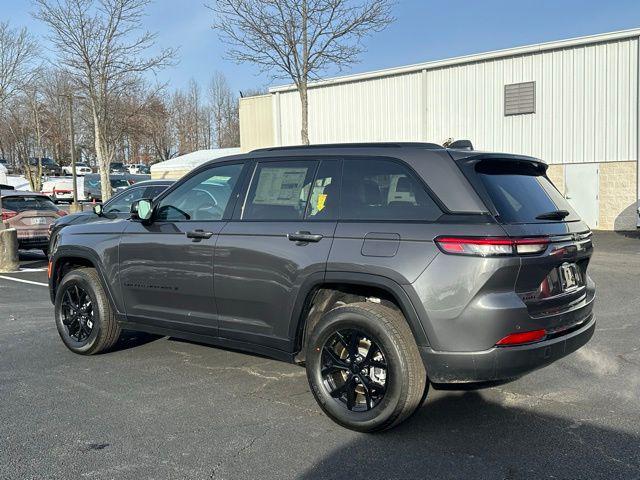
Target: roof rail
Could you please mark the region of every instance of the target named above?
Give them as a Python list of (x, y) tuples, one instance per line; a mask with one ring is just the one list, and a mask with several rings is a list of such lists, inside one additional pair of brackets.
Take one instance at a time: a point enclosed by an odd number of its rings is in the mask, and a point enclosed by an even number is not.
[(323, 144), (301, 145), (270, 147), (262, 148), (253, 150), (249, 153), (260, 152), (283, 151), (294, 150), (310, 150), (340, 148), (397, 148), (408, 147), (432, 149), (442, 149), (443, 147), (434, 143), (420, 142), (366, 142), (362, 143), (343, 143)]

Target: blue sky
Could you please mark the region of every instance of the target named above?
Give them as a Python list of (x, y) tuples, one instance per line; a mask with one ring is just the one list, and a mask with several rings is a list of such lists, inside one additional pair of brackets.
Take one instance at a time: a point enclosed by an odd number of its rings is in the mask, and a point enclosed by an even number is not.
[[(640, 27), (640, 1), (636, 0), (509, 0), (444, 1), (426, 0), (398, 0), (394, 12), (397, 21), (384, 31), (366, 40), (367, 51), (360, 57), (362, 61), (343, 73), (355, 73), (492, 50), (624, 29)], [(225, 72), (234, 90), (242, 90), (284, 83), (280, 81), (272, 82), (267, 74), (259, 75), (257, 69), (250, 65), (237, 65), (223, 58), (225, 48), (210, 28), (212, 13), (204, 7), (204, 0), (155, 0), (147, 11), (146, 28), (158, 32), (158, 44), (179, 47), (178, 64), (160, 74), (159, 78), (174, 88), (184, 87), (192, 77), (205, 85), (215, 70)], [(29, 16), (33, 6), (29, 0), (0, 0), (0, 21), (8, 20), (14, 26), (27, 26), (46, 48), (45, 28)]]

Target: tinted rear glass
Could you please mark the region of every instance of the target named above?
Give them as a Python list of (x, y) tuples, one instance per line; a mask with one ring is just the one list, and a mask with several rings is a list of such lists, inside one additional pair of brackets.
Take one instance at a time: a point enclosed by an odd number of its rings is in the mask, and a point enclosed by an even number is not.
[(572, 221), (580, 219), (566, 200), (559, 192), (545, 175), (543, 170), (526, 163), (495, 161), (484, 161), (476, 164), (476, 173), (487, 191), (499, 214), (498, 220), (502, 223), (533, 223), (554, 221), (554, 220), (535, 218), (541, 215), (560, 210), (565, 210), (570, 213), (562, 220), (555, 221)]
[(424, 186), (415, 177), (407, 167), (400, 163), (389, 159), (367, 158), (363, 159), (350, 159), (344, 162), (341, 202), (341, 216), (342, 220), (387, 221), (433, 221), (441, 216), (442, 212), (427, 192)]
[(3, 197), (2, 202), (4, 208), (16, 212), (20, 212), (32, 210), (38, 210), (57, 211), (58, 209), (52, 201), (44, 197), (12, 197)]
[(114, 188), (127, 187), (130, 185), (129, 182), (123, 179), (112, 179), (111, 178), (110, 183), (113, 189)]

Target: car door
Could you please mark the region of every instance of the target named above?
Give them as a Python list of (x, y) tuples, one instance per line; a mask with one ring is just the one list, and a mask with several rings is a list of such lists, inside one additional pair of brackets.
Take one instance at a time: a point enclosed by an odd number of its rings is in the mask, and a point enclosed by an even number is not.
[(123, 233), (119, 247), (121, 284), (127, 317), (131, 321), (184, 330), (209, 335), (217, 335), (216, 308), (213, 291), (213, 259), (215, 242), (220, 231), (232, 212), (244, 165), (241, 161), (214, 165), (195, 172), (157, 200), (150, 222), (130, 221)]
[(275, 159), (259, 160), (255, 166), (242, 204), (237, 205), (233, 220), (226, 224), (220, 233), (216, 247), (214, 281), (219, 318), (219, 332), (221, 337), (261, 344), (269, 347), (285, 350), (291, 349), (291, 318), (298, 295), (305, 283), (323, 277), (336, 226), (339, 189), (340, 161), (336, 159)]

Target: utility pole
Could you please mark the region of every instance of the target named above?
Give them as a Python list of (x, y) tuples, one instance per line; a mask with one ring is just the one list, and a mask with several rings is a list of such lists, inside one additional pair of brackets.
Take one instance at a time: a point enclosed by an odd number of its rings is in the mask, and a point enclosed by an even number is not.
[(73, 201), (70, 209), (72, 212), (76, 212), (80, 211), (80, 207), (78, 203), (77, 186), (76, 160), (75, 157), (75, 135), (73, 117), (73, 94), (69, 92), (68, 99), (69, 129), (70, 133), (71, 166), (72, 174), (73, 197)]
[(3, 209), (2, 207), (2, 203), (1, 186), (0, 189), (0, 231), (5, 230), (4, 221), (2, 218), (2, 213)]
[(3, 209), (2, 204), (1, 187), (0, 189), (0, 231), (4, 230), (5, 228), (4, 221), (2, 218), (2, 213)]

